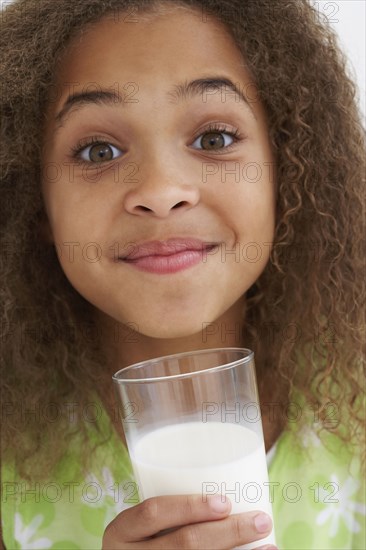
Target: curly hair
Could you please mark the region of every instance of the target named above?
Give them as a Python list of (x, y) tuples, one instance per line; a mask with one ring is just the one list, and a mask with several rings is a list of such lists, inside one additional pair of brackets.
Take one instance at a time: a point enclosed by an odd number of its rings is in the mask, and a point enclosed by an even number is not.
[[(357, 102), (357, 90), (333, 31), (307, 0), (159, 0), (58, 0), (56, 7), (54, 0), (18, 0), (4, 10), (1, 25), (1, 191), (3, 214), (1, 220), (1, 312), (2, 334), (1, 375), (3, 458), (14, 459), (23, 476), (45, 476), (65, 453), (71, 437), (82, 435), (85, 461), (89, 453), (88, 425), (80, 414), (75, 419), (73, 432), (57, 411), (64, 411), (68, 403), (77, 402), (81, 408), (88, 403), (98, 381), (103, 354), (98, 343), (98, 331), (92, 320), (92, 306), (73, 288), (62, 271), (53, 245), (41, 244), (39, 225), (45, 214), (41, 191), (42, 127), (59, 60), (73, 37), (105, 16), (123, 13), (141, 14), (170, 3), (199, 11), (224, 23), (244, 57), (268, 117), (269, 137), (275, 153), (278, 186), (276, 204), (276, 229), (270, 260), (256, 283), (248, 292), (245, 318), (248, 346), (255, 350), (256, 364), (272, 378), (274, 391), (282, 385), (288, 397), (291, 390), (299, 390), (310, 404), (326, 416), (330, 400), (339, 406), (339, 425), (324, 428), (334, 430), (349, 444), (356, 434), (360, 443), (364, 418), (363, 379), (363, 334), (364, 272), (363, 257), (364, 213), (365, 135)], [(48, 446), (43, 460), (37, 451)]]

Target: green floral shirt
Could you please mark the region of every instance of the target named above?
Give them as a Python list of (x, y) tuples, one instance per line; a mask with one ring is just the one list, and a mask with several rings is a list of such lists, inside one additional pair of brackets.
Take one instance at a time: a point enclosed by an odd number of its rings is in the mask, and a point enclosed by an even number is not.
[[(351, 454), (334, 434), (317, 434), (317, 425), (308, 425), (297, 434), (297, 424), (289, 424), (289, 429), (285, 430), (268, 455), (270, 484), (268, 488), (273, 509), (277, 545), (281, 550), (310, 549), (319, 550), (366, 550), (366, 491), (359, 460)], [(7, 550), (20, 549), (101, 549), (103, 532), (108, 524), (119, 512), (138, 503), (138, 494), (127, 450), (114, 432), (109, 441), (96, 449), (92, 469), (85, 475), (80, 474), (77, 452), (70, 452), (59, 465), (56, 476), (48, 482), (28, 484), (20, 480), (10, 464), (2, 464), (2, 487), (1, 508), (4, 542)], [(300, 435), (304, 445), (300, 449), (293, 443), (295, 435)], [(104, 423), (109, 421), (104, 412)]]

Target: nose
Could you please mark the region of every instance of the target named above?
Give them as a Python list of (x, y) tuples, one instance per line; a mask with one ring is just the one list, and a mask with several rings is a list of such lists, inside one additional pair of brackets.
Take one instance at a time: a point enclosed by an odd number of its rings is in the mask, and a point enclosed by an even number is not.
[(194, 207), (200, 201), (200, 192), (198, 186), (184, 183), (177, 180), (182, 178), (174, 174), (163, 174), (161, 170), (156, 170), (150, 169), (149, 173), (142, 174), (137, 174), (137, 178), (140, 180), (136, 188), (129, 190), (124, 199), (124, 206), (126, 211), (133, 215), (146, 216), (161, 218), (165, 218), (169, 216), (172, 210), (184, 211)]

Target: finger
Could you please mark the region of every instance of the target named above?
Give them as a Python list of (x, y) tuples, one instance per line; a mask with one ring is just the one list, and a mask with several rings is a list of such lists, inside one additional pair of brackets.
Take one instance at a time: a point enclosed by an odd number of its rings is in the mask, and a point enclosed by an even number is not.
[(220, 495), (204, 496), (199, 494), (192, 495), (165, 496), (150, 498), (137, 505), (122, 512), (108, 525), (105, 534), (106, 540), (112, 539), (118, 542), (136, 542), (152, 536), (164, 530), (193, 523), (219, 519), (227, 516), (231, 510), (230, 500)]
[(242, 514), (235, 514), (222, 519), (218, 521), (212, 521), (187, 525), (178, 529), (171, 533), (151, 540), (139, 543), (139, 550), (170, 550), (174, 549), (187, 550), (209, 549), (212, 550), (230, 550), (238, 546), (256, 541), (264, 538), (269, 535), (272, 529), (272, 522), (270, 517), (262, 512), (256, 511)]

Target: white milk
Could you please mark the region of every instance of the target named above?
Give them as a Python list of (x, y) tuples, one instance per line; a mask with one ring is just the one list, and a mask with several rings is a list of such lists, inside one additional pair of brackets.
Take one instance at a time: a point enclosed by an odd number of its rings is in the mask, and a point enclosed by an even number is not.
[[(189, 422), (162, 427), (141, 437), (130, 451), (132, 463), (142, 499), (161, 495), (198, 494), (206, 495), (213, 494), (225, 494), (231, 501), (233, 514), (254, 510), (263, 510), (272, 517), (272, 512), (269, 495), (268, 476), (264, 444), (258, 435), (251, 430), (239, 424), (216, 422)], [(251, 550), (265, 543), (275, 544), (273, 531), (270, 536), (254, 543), (239, 547)]]

